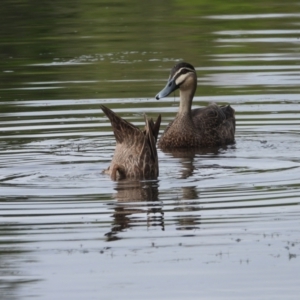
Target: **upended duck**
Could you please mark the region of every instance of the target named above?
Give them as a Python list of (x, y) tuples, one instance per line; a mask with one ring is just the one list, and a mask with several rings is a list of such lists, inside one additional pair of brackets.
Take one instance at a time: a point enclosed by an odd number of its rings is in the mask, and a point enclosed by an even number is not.
[(230, 105), (224, 106), (218, 106), (214, 102), (203, 108), (191, 109), (193, 99), (197, 86), (197, 77), (195, 69), (191, 64), (184, 62), (180, 62), (174, 66), (171, 70), (169, 79), (165, 88), (156, 95), (157, 100), (167, 96), (178, 88), (180, 92), (180, 103), (179, 110), (175, 118), (167, 127), (159, 140), (158, 145), (162, 150), (166, 150), (176, 148), (205, 148), (225, 145), (234, 143), (235, 127), (235, 111)]
[(112, 110), (101, 104), (101, 108), (104, 113), (109, 119), (112, 125), (116, 142), (115, 152), (110, 165), (108, 169), (103, 172), (109, 174), (112, 180), (131, 179), (129, 180), (157, 179), (159, 172), (158, 159), (156, 145), (158, 135), (161, 121), (161, 116), (159, 115), (155, 123), (150, 119), (145, 116), (145, 127), (143, 131), (137, 127), (118, 116)]

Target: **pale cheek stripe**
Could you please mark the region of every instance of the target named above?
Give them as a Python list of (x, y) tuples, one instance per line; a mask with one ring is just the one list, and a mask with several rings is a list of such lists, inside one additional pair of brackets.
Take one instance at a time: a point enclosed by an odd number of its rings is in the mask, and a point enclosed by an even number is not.
[(178, 78), (177, 77), (175, 81), (176, 85), (179, 85), (184, 82), (186, 78), (191, 74), (188, 73), (180, 75)]

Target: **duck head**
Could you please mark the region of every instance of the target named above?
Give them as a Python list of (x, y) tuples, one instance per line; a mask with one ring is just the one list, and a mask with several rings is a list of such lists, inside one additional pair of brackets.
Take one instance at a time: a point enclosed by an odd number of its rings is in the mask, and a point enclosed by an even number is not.
[(189, 96), (189, 97), (193, 98), (197, 85), (197, 77), (195, 69), (191, 64), (185, 62), (181, 62), (177, 64), (171, 69), (171, 70), (169, 78), (166, 86), (157, 94), (155, 98), (158, 100), (162, 98), (166, 97), (171, 93), (177, 89), (181, 89), (180, 90), (181, 93), (186, 92), (188, 92)]

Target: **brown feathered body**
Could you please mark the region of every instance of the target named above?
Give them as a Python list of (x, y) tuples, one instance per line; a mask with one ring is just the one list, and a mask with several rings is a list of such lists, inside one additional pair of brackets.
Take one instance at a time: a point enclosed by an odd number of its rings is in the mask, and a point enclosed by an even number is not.
[(235, 111), (230, 105), (224, 106), (218, 106), (214, 102), (203, 108), (191, 109), (193, 99), (197, 86), (197, 77), (196, 72), (193, 66), (187, 63), (182, 62), (174, 66), (171, 71), (167, 86), (155, 97), (158, 99), (165, 97), (178, 88), (180, 92), (180, 105), (179, 110), (174, 120), (167, 126), (158, 143), (159, 147), (166, 150), (174, 148), (205, 148), (225, 145), (234, 143), (235, 129)]
[(112, 180), (131, 179), (131, 180), (152, 179), (157, 179), (159, 172), (158, 160), (156, 144), (158, 134), (161, 120), (161, 116), (159, 115), (155, 123), (150, 119), (145, 116), (145, 129), (142, 131), (137, 127), (118, 116), (111, 110), (101, 104), (101, 108), (110, 121), (112, 125), (113, 130), (116, 141), (116, 146), (113, 158), (109, 167), (105, 172), (105, 173), (109, 174)]
[(234, 110), (230, 105), (226, 106), (219, 106), (213, 102), (206, 107), (192, 110), (190, 114), (184, 114), (178, 113), (173, 121), (167, 126), (158, 143), (158, 146), (163, 149), (196, 147), (201, 148), (220, 146), (234, 143), (235, 129), (235, 123)]

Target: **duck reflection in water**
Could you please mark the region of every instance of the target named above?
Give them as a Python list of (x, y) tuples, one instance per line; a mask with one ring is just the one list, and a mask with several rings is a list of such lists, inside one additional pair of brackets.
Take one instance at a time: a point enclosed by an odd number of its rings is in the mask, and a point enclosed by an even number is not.
[[(176, 229), (182, 232), (182, 236), (193, 236), (198, 234), (191, 231), (200, 230), (202, 217), (201, 214), (202, 209), (201, 204), (202, 205), (200, 191), (197, 185), (195, 186), (195, 181), (201, 185), (201, 179), (207, 179), (207, 172), (203, 176), (201, 169), (222, 168), (223, 170), (223, 167), (217, 164), (206, 164), (200, 163), (204, 160), (209, 159), (213, 160), (223, 153), (228, 148), (224, 147), (214, 147), (203, 149), (171, 149), (168, 151), (163, 151), (168, 155), (173, 156), (172, 160), (178, 160), (178, 162), (174, 162), (174, 165), (179, 165), (176, 169), (176, 178), (182, 181), (182, 186), (174, 190), (177, 200), (174, 205), (174, 210), (176, 213), (174, 220), (176, 223)], [(186, 231), (190, 231), (187, 235)], [(177, 182), (180, 186), (180, 181)]]
[[(195, 157), (198, 157), (198, 159), (201, 159), (209, 157), (213, 158), (218, 156), (221, 152), (227, 149), (226, 147), (210, 147), (212, 148), (198, 149), (194, 148), (188, 149), (181, 148), (175, 149), (170, 149), (163, 152), (173, 157), (174, 158), (178, 159), (182, 166), (180, 170), (178, 170), (178, 174), (179, 174), (178, 178), (182, 179), (186, 179), (194, 175), (194, 173), (197, 169), (202, 168), (208, 168), (212, 166), (202, 165), (204, 166), (198, 165), (196, 168), (194, 162), (195, 161)], [(199, 181), (202, 178), (198, 178)]]
[[(176, 210), (177, 214), (175, 218), (177, 228), (175, 229), (184, 231), (189, 230), (196, 230), (200, 229), (201, 219), (200, 211), (201, 211), (200, 201), (200, 197), (196, 188), (196, 186), (190, 186), (188, 187), (182, 187), (181, 190), (182, 195), (180, 201), (177, 202), (175, 210)], [(196, 214), (197, 211), (199, 211), (199, 214)]]
[(161, 120), (161, 116), (159, 115), (155, 123), (150, 119), (145, 116), (145, 127), (143, 131), (115, 114), (113, 111), (101, 104), (101, 108), (110, 121), (113, 128), (114, 134), (116, 141), (116, 146), (113, 158), (109, 167), (105, 172), (105, 173), (109, 174), (112, 180), (119, 180), (123, 179), (140, 180), (157, 179), (159, 173), (158, 158), (156, 146), (156, 143), (159, 131)]
[[(158, 181), (124, 181), (118, 181), (116, 185), (114, 197), (117, 200), (112, 207), (114, 211), (112, 216), (113, 220), (111, 230), (105, 234), (107, 241), (115, 241), (121, 239), (120, 234), (131, 228), (137, 227), (160, 228), (163, 232), (165, 229), (165, 216), (163, 202), (159, 200)], [(199, 193), (196, 186), (189, 186), (185, 187), (181, 187), (179, 193), (175, 193), (175, 198), (171, 199), (164, 203), (168, 207), (166, 211), (171, 212), (169, 222), (169, 226), (175, 226), (176, 230), (185, 231), (199, 230), (201, 222), (201, 205)], [(168, 190), (166, 196), (170, 198), (170, 191)], [(164, 198), (164, 194), (162, 191), (162, 198)]]
[(158, 181), (133, 181), (124, 180), (116, 182), (116, 185), (114, 197), (117, 201), (114, 205), (113, 222), (111, 231), (105, 234), (108, 241), (112, 241), (120, 239), (120, 238), (117, 234), (133, 226), (144, 226), (146, 223), (146, 227), (157, 226), (164, 230), (164, 214), (162, 208), (162, 204), (159, 200), (158, 185)]

